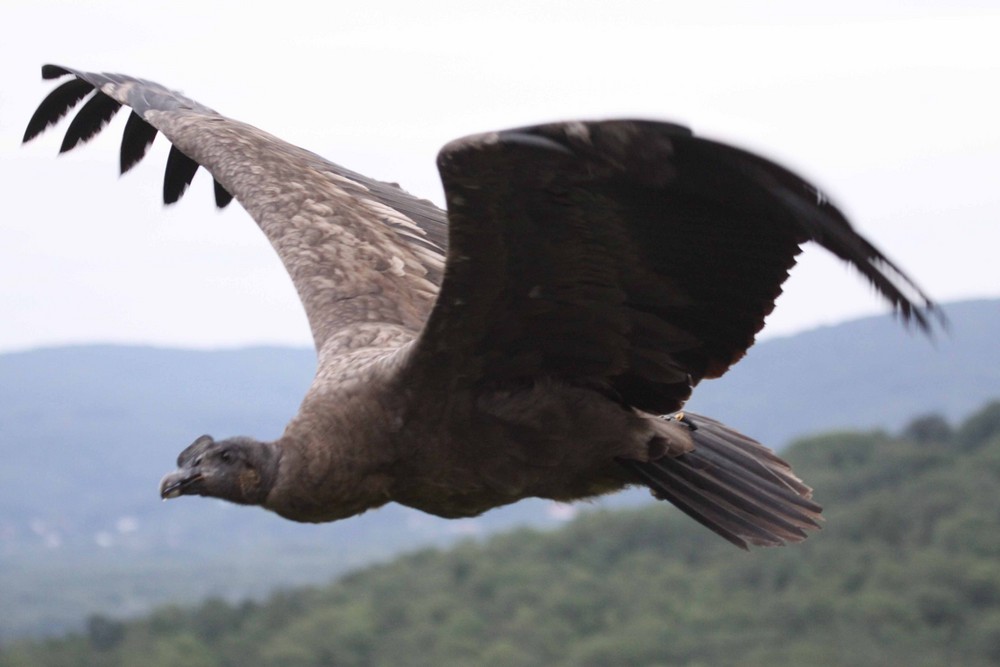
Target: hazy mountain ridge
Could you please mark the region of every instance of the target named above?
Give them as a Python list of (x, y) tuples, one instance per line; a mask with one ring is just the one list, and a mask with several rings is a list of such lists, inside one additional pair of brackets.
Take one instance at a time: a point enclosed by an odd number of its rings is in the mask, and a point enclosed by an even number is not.
[[(268, 348), (204, 352), (109, 346), (46, 349), (0, 356), (0, 539), (0, 598), (38, 605), (28, 584), (34, 577), (51, 581), (59, 595), (69, 595), (79, 578), (74, 567), (102, 574), (106, 583), (99, 593), (72, 599), (28, 625), (0, 618), (0, 639), (20, 632), (57, 631), (91, 611), (114, 609), (139, 610), (166, 596), (190, 600), (207, 593), (223, 595), (259, 594), (273, 586), (319, 580), (350, 567), (412, 547), (525, 523), (551, 526), (574, 512), (542, 502), (521, 503), (465, 522), (447, 522), (396, 506), (326, 526), (296, 525), (262, 511), (198, 499), (161, 504), (155, 491), (160, 477), (172, 467), (177, 453), (200, 434), (276, 437), (296, 409), (315, 369), (312, 350)], [(761, 343), (725, 378), (698, 386), (689, 408), (714, 416), (776, 447), (797, 435), (838, 428), (867, 427), (898, 428), (917, 414), (938, 413), (953, 421), (1000, 392), (1000, 300), (983, 300), (947, 305), (952, 333), (932, 344), (919, 335), (907, 336), (889, 316), (868, 318)], [(172, 586), (150, 591), (148, 581), (155, 573), (185, 574)], [(277, 558), (286, 566), (262, 582), (258, 574)], [(615, 502), (636, 502), (649, 496), (638, 492)]]
[(753, 347), (745, 358), (721, 379), (698, 386), (687, 408), (708, 413), (774, 447), (781, 448), (797, 437), (837, 428), (900, 428), (916, 415), (933, 412), (953, 421), (963, 418), (971, 407), (1000, 395), (1000, 298), (951, 303), (944, 306), (949, 321), (947, 330), (936, 334), (932, 341), (915, 331), (906, 331), (892, 316), (875, 316), (811, 330), (797, 335), (765, 341)]

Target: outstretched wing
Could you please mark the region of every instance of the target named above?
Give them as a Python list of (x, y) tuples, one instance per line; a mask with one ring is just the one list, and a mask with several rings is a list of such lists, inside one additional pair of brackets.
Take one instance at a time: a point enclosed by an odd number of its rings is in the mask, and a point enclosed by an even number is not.
[(812, 186), (788, 170), (746, 151), (694, 136), (686, 127), (639, 120), (544, 125), (470, 137), (447, 145), (437, 159), (448, 201), (450, 234), (447, 268), (439, 299), (411, 357), (409, 372), (420, 383), (464, 381), (469, 387), (503, 386), (553, 376), (598, 386), (629, 405), (661, 414), (678, 409), (699, 380), (722, 375), (754, 342), (803, 243), (814, 240), (859, 269), (902, 317), (927, 330), (932, 302), (878, 250), (853, 230), (843, 215)]
[(85, 97), (91, 95), (69, 125), (60, 151), (68, 150), (98, 134), (123, 104), (132, 108), (121, 142), (121, 172), (127, 171), (144, 157), (158, 130), (171, 142), (164, 180), (164, 203), (173, 203), (179, 199), (201, 165), (215, 178), (216, 205), (223, 207), (235, 196), (263, 230), (288, 270), (307, 313), (316, 346), (320, 354), (412, 337), (422, 327), (440, 284), (447, 233), (445, 214), (429, 202), (417, 199), (393, 185), (369, 179), (243, 123), (228, 118), (159, 84), (122, 75), (88, 73), (48, 64), (41, 69), (46, 80), (73, 75), (43, 101), (28, 124), (23, 141), (30, 140), (56, 122)]

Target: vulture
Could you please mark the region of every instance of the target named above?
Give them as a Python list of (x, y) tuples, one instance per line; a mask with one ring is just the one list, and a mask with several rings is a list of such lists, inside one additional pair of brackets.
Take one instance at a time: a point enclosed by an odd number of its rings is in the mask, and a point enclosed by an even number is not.
[(26, 126), (26, 143), (90, 95), (68, 126), (61, 152), (94, 138), (123, 105), (132, 108), (121, 141), (120, 168), (124, 173), (142, 159), (158, 132), (171, 142), (162, 188), (166, 205), (179, 200), (200, 166), (212, 174), (217, 207), (238, 199), (279, 254), (306, 311), (317, 354), (317, 371), (299, 410), (276, 441), (201, 436), (183, 451), (159, 488), (163, 499), (194, 494), (263, 507), (293, 521), (328, 523), (393, 502), (447, 518), (468, 517), (533, 496), (567, 503), (641, 485), (741, 549), (802, 541), (822, 520), (811, 490), (771, 449), (715, 420), (680, 410), (699, 381), (720, 377), (747, 352), (770, 312), (803, 244), (813, 240), (858, 270), (904, 321), (930, 333), (942, 312), (914, 282), (859, 233), (829, 199), (801, 177), (759, 155), (696, 135), (683, 125), (643, 120), (560, 122), (473, 135), (447, 143), (436, 158), (448, 211), (390, 184), (367, 178), (145, 79), (45, 65), (43, 79), (70, 77), (46, 97)]

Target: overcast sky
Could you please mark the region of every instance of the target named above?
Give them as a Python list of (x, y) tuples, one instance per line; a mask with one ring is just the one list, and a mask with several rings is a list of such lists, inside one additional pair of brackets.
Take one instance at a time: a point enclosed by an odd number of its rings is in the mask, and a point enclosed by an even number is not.
[[(434, 160), (440, 145), (463, 134), (552, 120), (635, 116), (684, 122), (701, 134), (760, 151), (811, 178), (843, 208), (858, 227), (940, 301), (1000, 295), (1000, 11), (994, 2), (841, 2), (837, 3), (653, 2), (448, 2), (379, 0), (356, 3), (274, 2), (4, 0), (0, 15), (6, 33), (0, 43), (0, 207), (0, 352), (63, 343), (119, 342), (196, 347), (310, 343), (308, 328), (290, 283), (266, 241), (239, 206), (216, 213), (208, 176), (202, 172), (180, 204), (163, 210), (159, 195), (167, 143), (160, 137), (147, 161), (118, 181), (117, 148), (125, 113), (97, 140), (56, 160), (64, 126), (23, 148), (19, 142), (29, 116), (53, 85), (40, 79), (39, 65), (50, 62), (153, 79), (357, 171), (400, 183), (412, 193), (442, 201)], [(817, 249), (810, 249), (794, 272), (766, 331), (773, 336), (885, 310), (862, 280)]]

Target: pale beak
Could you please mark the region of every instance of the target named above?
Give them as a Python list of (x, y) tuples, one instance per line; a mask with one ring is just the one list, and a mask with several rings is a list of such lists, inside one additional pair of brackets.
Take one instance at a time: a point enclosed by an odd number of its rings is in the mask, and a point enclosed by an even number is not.
[(161, 480), (160, 487), (160, 494), (162, 499), (166, 500), (178, 497), (182, 495), (197, 493), (192, 487), (197, 486), (197, 482), (203, 479), (202, 473), (196, 469), (179, 469), (168, 474)]

